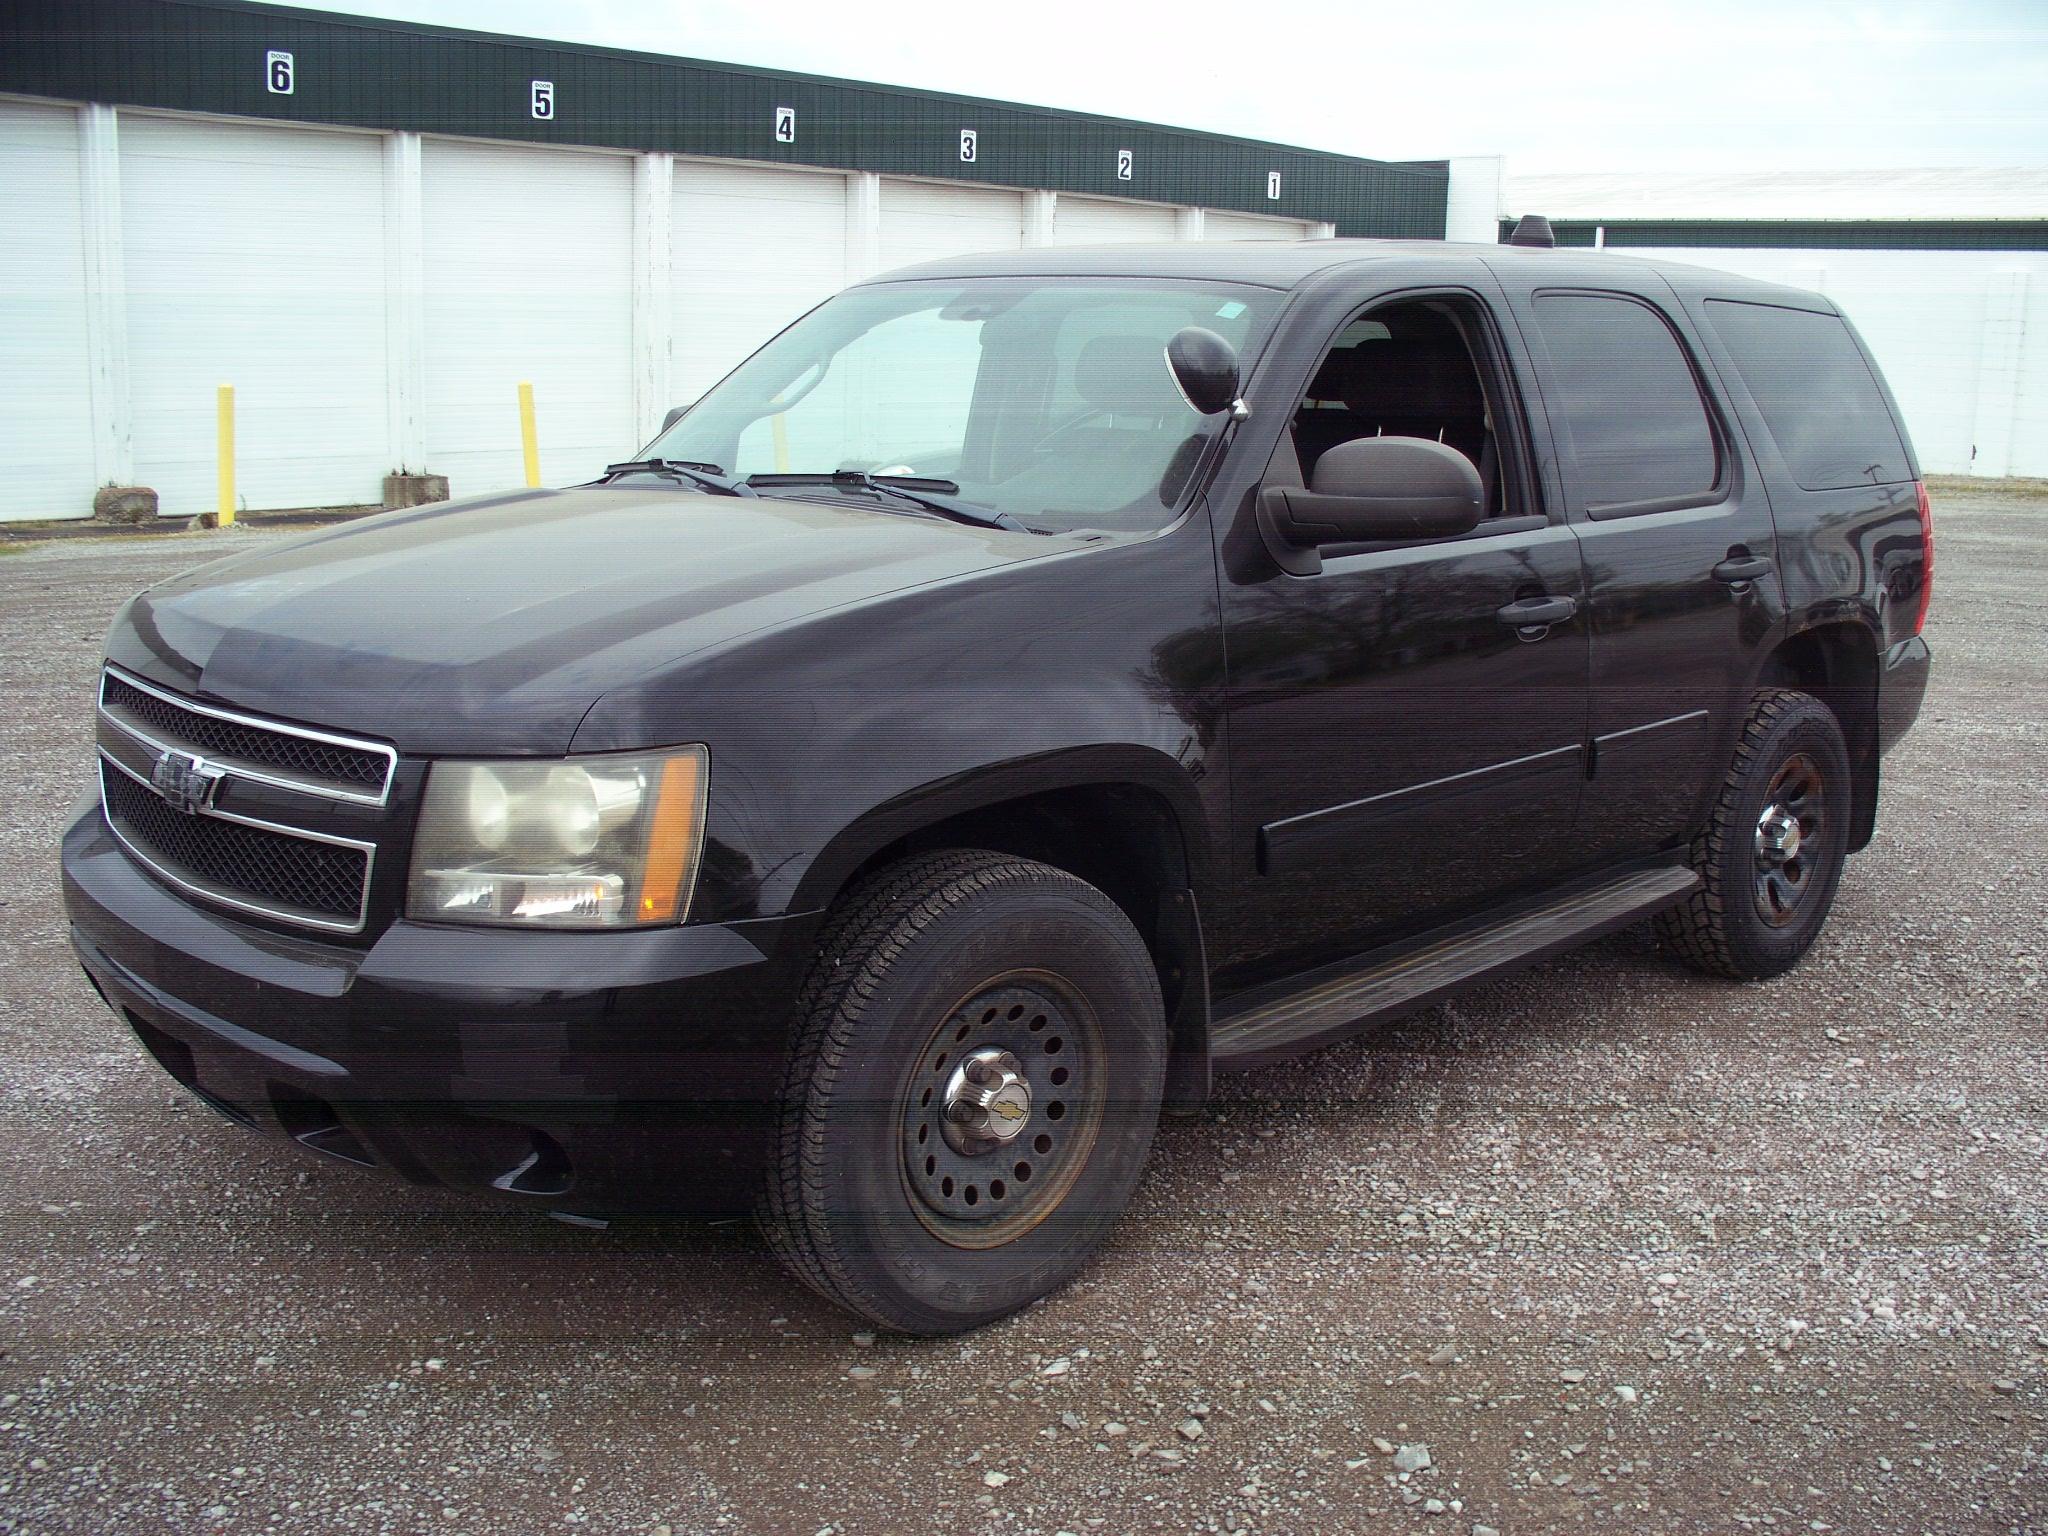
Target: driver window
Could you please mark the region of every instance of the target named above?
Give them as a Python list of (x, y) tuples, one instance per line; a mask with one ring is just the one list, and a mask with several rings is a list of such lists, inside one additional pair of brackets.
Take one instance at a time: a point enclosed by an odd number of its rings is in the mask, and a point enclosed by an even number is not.
[(1296, 410), (1290, 436), (1305, 484), (1314, 488), (1316, 463), (1335, 445), (1367, 436), (1418, 437), (1441, 443), (1469, 457), (1480, 475), (1487, 517), (1514, 516), (1517, 506), (1495, 428), (1497, 414), (1466, 337), (1480, 334), (1475, 324), (1458, 322), (1452, 300), (1424, 300), (1385, 305), (1348, 324), (1327, 349)]

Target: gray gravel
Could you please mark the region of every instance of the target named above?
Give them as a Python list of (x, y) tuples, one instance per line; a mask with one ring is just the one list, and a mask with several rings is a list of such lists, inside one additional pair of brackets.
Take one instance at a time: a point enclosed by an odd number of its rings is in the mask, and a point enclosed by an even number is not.
[(2038, 1532), (2048, 1528), (2048, 1235), (2043, 1111), (2048, 743), (2048, 502), (1954, 494), (1938, 501), (1937, 684), (1918, 730), (1890, 760), (1878, 842), (1852, 864), (1822, 943), (1792, 977), (1738, 988), (1667, 966), (1641, 928), (1318, 1057), (1226, 1081), (1205, 1117), (1167, 1125), (1133, 1213), (1102, 1260), (1050, 1301), (963, 1341), (875, 1337), (784, 1280), (741, 1226), (583, 1232), (315, 1161), (222, 1122), (172, 1089), (86, 988), (64, 946), (52, 854), (63, 805), (87, 785), (88, 709), (99, 635), (125, 593), (261, 532), (44, 546), (0, 559), (0, 690), (10, 762), (0, 835), (0, 1531), (542, 1532), (1293, 1531)]

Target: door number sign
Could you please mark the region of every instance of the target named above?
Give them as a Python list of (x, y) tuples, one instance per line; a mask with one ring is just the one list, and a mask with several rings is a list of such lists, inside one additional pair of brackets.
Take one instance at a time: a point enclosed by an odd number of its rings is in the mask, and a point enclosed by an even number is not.
[(1134, 159), (1133, 152), (1128, 149), (1119, 149), (1117, 153), (1116, 170), (1117, 180), (1128, 181), (1133, 180)]
[(1266, 196), (1270, 200), (1278, 200), (1281, 195), (1281, 173), (1277, 171), (1268, 172)]
[(265, 56), (265, 69), (267, 89), (271, 94), (294, 95), (294, 57), (290, 51), (269, 50)]
[(779, 107), (774, 110), (773, 125), (773, 135), (776, 142), (787, 144), (795, 141), (796, 134), (795, 113), (792, 107)]
[(552, 81), (534, 79), (531, 83), (531, 114), (534, 119), (544, 121), (551, 120), (555, 114), (555, 87)]
[(977, 156), (977, 130), (962, 128), (959, 136), (960, 160), (964, 163), (975, 163)]

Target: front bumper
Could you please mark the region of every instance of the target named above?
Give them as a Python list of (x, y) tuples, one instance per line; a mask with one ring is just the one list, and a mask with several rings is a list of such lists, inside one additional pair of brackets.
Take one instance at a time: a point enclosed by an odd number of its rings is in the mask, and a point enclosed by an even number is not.
[(818, 915), (607, 934), (469, 929), (396, 921), (365, 949), (290, 935), (201, 908), (164, 887), (119, 848), (94, 798), (81, 802), (62, 840), (63, 885), (73, 945), (93, 984), (171, 1075), (234, 1120), (336, 1158), (389, 1169), (417, 1182), (494, 1191), (542, 1209), (590, 1215), (731, 1213), (746, 1208), (758, 1183), (795, 997), (817, 933)]

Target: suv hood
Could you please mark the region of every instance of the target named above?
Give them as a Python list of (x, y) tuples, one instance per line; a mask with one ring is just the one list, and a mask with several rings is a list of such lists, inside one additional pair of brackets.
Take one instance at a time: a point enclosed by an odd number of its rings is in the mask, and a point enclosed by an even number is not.
[(662, 484), (531, 492), (382, 515), (213, 563), (142, 592), (120, 613), (108, 640), (109, 659), (153, 681), (227, 705), (389, 741), (409, 753), (552, 754), (566, 752), (577, 723), (601, 694), (699, 651), (844, 605), (1069, 548), (1070, 541), (975, 528), (915, 515), (778, 499), (743, 499), (703, 494)]

